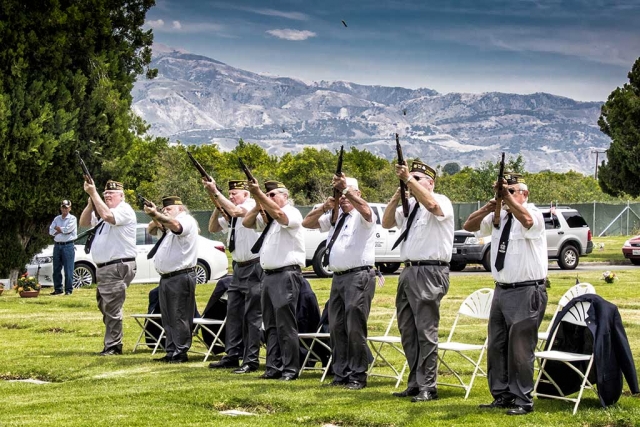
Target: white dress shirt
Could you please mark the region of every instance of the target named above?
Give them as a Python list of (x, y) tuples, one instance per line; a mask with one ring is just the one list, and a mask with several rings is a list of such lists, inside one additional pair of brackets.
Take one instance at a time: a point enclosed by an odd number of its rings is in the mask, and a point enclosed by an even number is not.
[[(452, 256), (454, 233), (454, 216), (452, 203), (446, 196), (436, 193), (432, 193), (444, 215), (440, 216), (433, 215), (424, 206), (420, 205), (417, 213), (412, 223), (407, 239), (400, 244), (400, 260), (405, 261), (436, 260), (449, 262)], [(399, 230), (398, 237), (404, 232), (408, 218), (404, 217), (401, 205), (395, 212), (396, 225)], [(417, 200), (412, 197), (409, 202), (409, 212), (411, 212)]]
[(533, 204), (523, 204), (530, 214), (534, 222), (531, 228), (527, 230), (522, 225), (514, 216), (512, 220), (510, 234), (503, 268), (499, 273), (495, 268), (495, 262), (501, 234), (506, 222), (507, 211), (502, 209), (500, 228), (496, 229), (493, 225), (494, 212), (490, 213), (482, 221), (479, 230), (474, 234), (478, 237), (483, 237), (491, 235), (491, 269), (494, 280), (503, 283), (513, 283), (545, 279), (548, 272), (548, 259), (546, 235), (544, 221), (542, 214)]
[[(375, 262), (376, 216), (372, 209), (372, 217), (371, 222), (366, 221), (364, 217), (354, 208), (348, 214), (335, 242), (332, 247), (329, 258), (329, 269), (335, 272), (339, 272), (362, 266), (373, 266)], [(336, 230), (335, 226), (331, 226), (331, 211), (321, 216), (318, 221), (322, 232), (330, 231), (327, 237), (327, 248)], [(339, 219), (343, 213), (340, 209)]]
[[(255, 229), (247, 228), (242, 225), (243, 217), (238, 217), (236, 221), (235, 230), (235, 250), (231, 253), (233, 261), (240, 262), (245, 262), (259, 257), (259, 254), (252, 254), (251, 249), (258, 238), (260, 234)], [(221, 214), (218, 218), (218, 222), (224, 232), (228, 233), (227, 238), (227, 247), (229, 246), (231, 230), (230, 225), (224, 217)], [(256, 203), (254, 199), (248, 198), (239, 206), (248, 212), (255, 207)]]
[[(298, 265), (302, 268), (305, 268), (305, 257), (304, 230), (301, 224), (303, 219), (301, 214), (297, 208), (287, 204), (281, 210), (288, 216), (288, 225), (282, 225), (274, 220), (263, 242), (260, 252), (260, 262), (263, 269), (276, 269), (282, 267), (293, 265)], [(263, 230), (266, 225), (258, 214), (257, 221), (257, 227), (258, 231)]]
[(156, 271), (160, 274), (164, 274), (193, 267), (197, 264), (197, 248), (198, 226), (197, 221), (190, 215), (185, 212), (182, 212), (174, 218), (182, 225), (182, 233), (176, 234), (167, 229), (167, 234), (161, 243), (154, 257), (154, 263)]
[[(56, 216), (53, 221), (49, 228), (49, 234), (54, 237), (54, 242), (65, 242), (70, 241), (76, 239), (77, 235), (77, 220), (75, 216), (71, 214), (67, 214), (67, 217), (65, 218), (61, 215)], [(56, 226), (61, 228), (62, 232), (57, 234)]]
[[(136, 249), (136, 216), (134, 211), (128, 203), (123, 201), (114, 208), (110, 209), (115, 219), (115, 224), (112, 225), (105, 221), (96, 231), (95, 239), (94, 239), (91, 250), (93, 261), (98, 264), (124, 258), (135, 258), (137, 254)], [(92, 225), (95, 226), (99, 220), (92, 211)]]

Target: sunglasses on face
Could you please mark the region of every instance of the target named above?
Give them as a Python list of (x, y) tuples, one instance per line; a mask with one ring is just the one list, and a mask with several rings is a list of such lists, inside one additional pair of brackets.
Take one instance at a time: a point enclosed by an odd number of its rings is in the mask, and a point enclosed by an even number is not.
[(281, 193), (275, 192), (271, 192), (266, 194), (268, 197), (273, 198), (279, 194)]
[(517, 190), (513, 188), (508, 188), (509, 193), (513, 195), (514, 194), (517, 192), (520, 193), (524, 191), (525, 190), (517, 189)]

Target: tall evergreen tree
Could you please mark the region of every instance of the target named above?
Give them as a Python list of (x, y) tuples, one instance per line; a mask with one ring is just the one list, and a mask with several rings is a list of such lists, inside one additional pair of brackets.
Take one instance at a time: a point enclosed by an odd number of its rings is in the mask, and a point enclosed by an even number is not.
[(0, 4), (0, 180), (0, 216), (4, 224), (0, 239), (0, 277), (11, 271), (14, 278), (20, 268), (49, 241), (46, 230), (57, 210), (61, 199), (72, 199), (76, 213), (86, 204), (86, 196), (82, 191), (82, 178), (73, 154), (77, 150), (82, 154), (99, 187), (113, 173), (123, 170), (119, 160), (139, 137), (134, 130), (140, 126), (130, 111), (132, 98), (130, 93), (137, 75), (146, 72), (147, 77), (153, 78), (156, 71), (148, 68), (151, 58), (152, 32), (141, 29), (147, 12), (155, 0), (55, 0), (49, 1), (27, 0), (3, 0)]

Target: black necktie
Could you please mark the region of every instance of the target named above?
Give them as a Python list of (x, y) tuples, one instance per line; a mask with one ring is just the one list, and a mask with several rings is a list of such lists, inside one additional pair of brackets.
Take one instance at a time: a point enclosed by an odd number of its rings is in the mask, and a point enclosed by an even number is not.
[(407, 239), (408, 233), (410, 229), (412, 223), (417, 213), (419, 206), (419, 204), (416, 200), (416, 202), (413, 209), (410, 214), (407, 220), (407, 225), (405, 229), (393, 245), (392, 250), (396, 248), (402, 241)]
[(231, 221), (231, 230), (229, 240), (229, 244), (228, 246), (229, 252), (234, 252), (235, 248), (235, 229), (237, 221), (237, 217), (233, 217)]
[(330, 252), (346, 220), (348, 213), (343, 213), (339, 219), (335, 226), (334, 232), (331, 239), (328, 244), (325, 253), (323, 257), (323, 261), (322, 263), (325, 267), (329, 265), (329, 260)]
[(509, 241), (509, 237), (511, 226), (513, 214), (508, 212), (507, 217), (507, 220), (501, 234), (499, 242), (498, 251), (496, 258), (495, 264), (494, 264), (497, 271), (503, 270), (505, 257)]
[(96, 233), (100, 233), (104, 225), (104, 221), (100, 220), (93, 229), (88, 232), (87, 239), (84, 248), (85, 253), (88, 254), (90, 253), (91, 249), (95, 236)]
[(147, 259), (151, 259), (156, 253), (161, 243), (166, 236), (167, 234), (166, 230), (163, 230), (163, 234), (162, 235), (158, 240), (153, 247), (149, 252), (147, 255)]
[(273, 223), (273, 219), (271, 218), (270, 217), (265, 228), (253, 246), (252, 245), (251, 252), (254, 254), (259, 253), (266, 235), (268, 232), (272, 223)]

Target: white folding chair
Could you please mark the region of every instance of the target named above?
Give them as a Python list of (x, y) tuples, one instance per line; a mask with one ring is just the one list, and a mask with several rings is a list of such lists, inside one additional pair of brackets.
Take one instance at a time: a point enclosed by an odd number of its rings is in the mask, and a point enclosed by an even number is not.
[[(481, 322), (481, 329), (478, 326), (478, 321), (471, 325), (464, 325), (459, 321), (465, 317), (488, 322), (493, 294), (493, 289), (483, 288), (472, 293), (462, 302), (449, 334), (447, 340), (438, 344), (438, 356), (440, 367), (444, 366), (457, 379), (458, 383), (448, 383), (438, 381), (438, 385), (457, 387), (465, 389), (465, 400), (469, 395), (477, 375), (487, 376), (485, 372), (480, 365), (487, 346), (487, 322)], [(459, 372), (443, 359), (448, 351), (456, 353), (474, 367), (469, 383), (465, 383)], [(482, 329), (481, 338), (475, 339), (476, 343), (453, 341), (455, 331), (458, 339), (462, 334), (459, 329), (464, 331), (465, 339), (470, 333), (469, 328), (474, 331), (476, 336)], [(478, 354), (476, 359), (465, 353)]]
[[(298, 335), (301, 345), (308, 351), (299, 371), (301, 373), (305, 370), (319, 370), (323, 371), (320, 381), (323, 382), (328, 374), (332, 361), (331, 347), (328, 343), (330, 339), (330, 334), (321, 332), (322, 324), (315, 333), (299, 333)], [(314, 366), (308, 367), (307, 364), (309, 362), (322, 363), (322, 359), (313, 349), (316, 344), (328, 350), (331, 355), (326, 366), (322, 367), (323, 366), (318, 367)], [(307, 344), (306, 340), (310, 340), (311, 340), (310, 344)]]
[[(405, 354), (402, 348), (400, 336), (394, 336), (389, 334), (391, 329), (395, 322), (396, 318), (396, 311), (395, 308), (393, 314), (383, 336), (371, 336), (366, 338), (375, 354), (366, 377), (376, 376), (396, 379), (395, 389), (397, 388), (401, 382), (405, 371), (408, 365)], [(382, 349), (385, 344), (389, 346), (402, 356), (404, 362), (401, 370), (395, 367), (392, 362), (382, 354)], [(373, 371), (379, 358), (384, 363), (383, 367), (389, 368), (393, 373), (393, 375), (389, 374), (374, 373)]]
[[(133, 351), (134, 353), (139, 346), (149, 346), (148, 341), (155, 344), (153, 348), (152, 355), (156, 353), (157, 349), (162, 346), (161, 342), (164, 337), (165, 333), (161, 320), (161, 314), (133, 314), (132, 316), (136, 321), (142, 330), (138, 337), (136, 344), (134, 346)], [(153, 325), (160, 330), (160, 334), (157, 338), (147, 330), (149, 325)], [(145, 341), (142, 342), (144, 336)]]
[[(577, 325), (586, 327), (586, 317), (591, 303), (582, 301), (576, 303), (563, 317), (554, 331), (550, 341), (549, 350), (536, 352), (534, 356), (542, 361), (537, 379), (534, 387), (533, 396), (575, 402), (572, 415), (575, 415), (585, 388), (592, 389), (597, 395), (597, 391), (588, 379), (594, 360), (593, 350), (590, 354), (580, 354), (553, 350), (553, 344), (559, 328), (562, 322), (566, 322)], [(579, 375), (582, 381), (577, 398), (572, 398), (565, 396), (561, 389), (549, 374), (544, 370), (548, 360), (560, 362)], [(551, 383), (558, 393), (558, 395), (553, 395), (538, 393), (537, 390), (540, 382)], [(570, 362), (588, 362), (587, 367), (584, 373)]]
[[(218, 345), (224, 348), (225, 346), (224, 342), (221, 337), (222, 332), (226, 322), (226, 317), (222, 320), (204, 318), (194, 318), (193, 321), (194, 326), (193, 337), (204, 345), (207, 351), (203, 353), (205, 356), (203, 361), (206, 362), (208, 358), (213, 351), (214, 346)], [(210, 345), (207, 345), (206, 341), (198, 333), (200, 329), (209, 333), (213, 337)], [(218, 326), (217, 332), (213, 332), (212, 326)], [(202, 352), (193, 351), (200, 354)]]
[(565, 293), (561, 298), (549, 324), (546, 331), (538, 331), (538, 341), (539, 339), (538, 349), (542, 351), (545, 341), (547, 341), (553, 324), (557, 316), (572, 299), (578, 296), (586, 294), (596, 294), (595, 288), (589, 283), (583, 282), (585, 283), (578, 283), (565, 292)]

